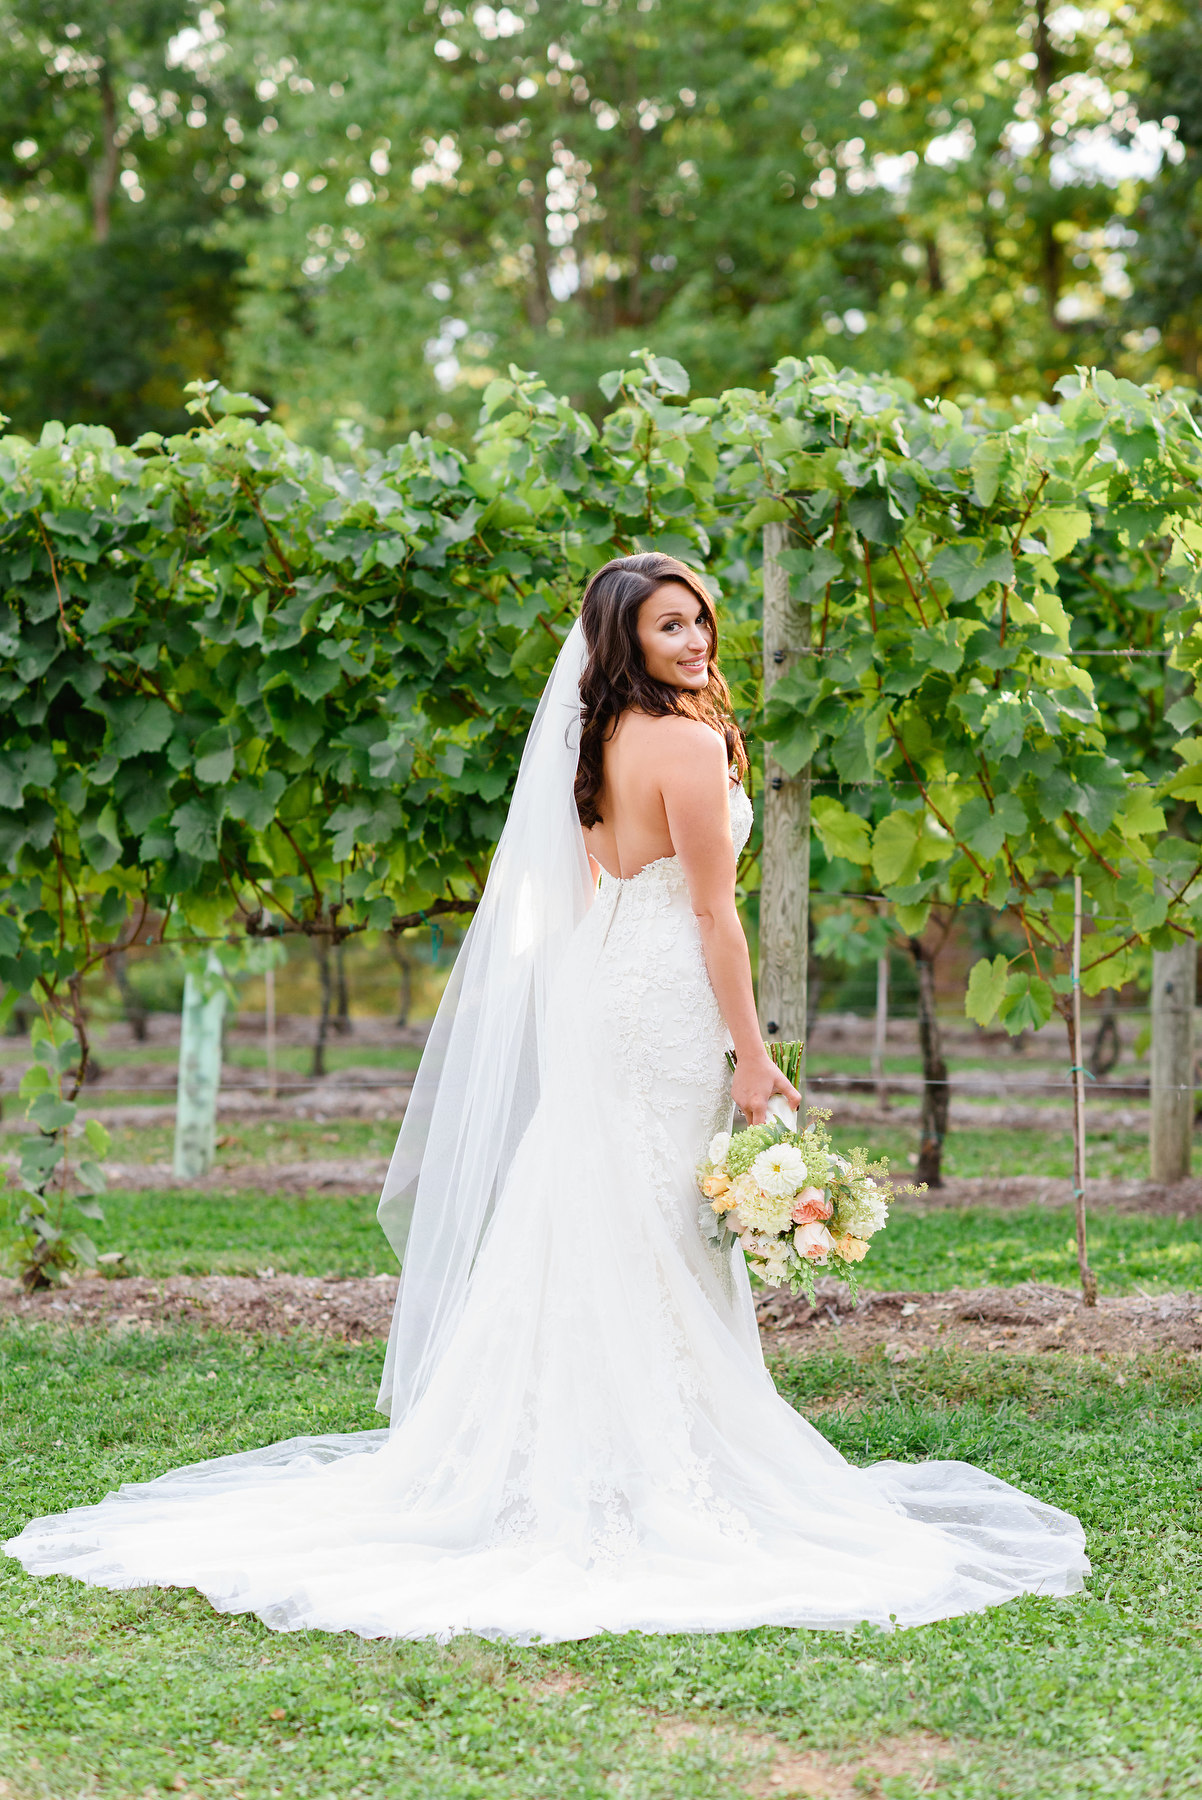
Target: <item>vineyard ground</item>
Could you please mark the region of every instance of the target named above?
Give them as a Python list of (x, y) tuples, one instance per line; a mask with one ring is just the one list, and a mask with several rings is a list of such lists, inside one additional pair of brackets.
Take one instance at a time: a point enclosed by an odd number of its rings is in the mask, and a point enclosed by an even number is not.
[[(275, 1636), (253, 1619), (217, 1616), (192, 1592), (89, 1590), (65, 1578), (34, 1583), (11, 1560), (0, 1563), (0, 1787), (5, 1800), (140, 1800), (173, 1793), (198, 1800), (634, 1800), (800, 1799), (1133, 1800), (1194, 1795), (1202, 1746), (1197, 1561), (1202, 1364), (1196, 1354), (1162, 1350), (1126, 1358), (938, 1348), (900, 1361), (848, 1353), (832, 1326), (800, 1354), (786, 1347), (771, 1360), (777, 1387), (855, 1461), (932, 1456), (965, 1458), (1079, 1513), (1095, 1568), (1086, 1594), (1063, 1602), (1031, 1596), (976, 1616), (898, 1633), (763, 1630), (704, 1638), (626, 1636), (527, 1650), (463, 1639), (449, 1645), (368, 1643), (317, 1633)], [(296, 1331), (286, 1338), (173, 1325), (118, 1332), (13, 1321), (0, 1326), (2, 1529), (189, 1461), (307, 1432), (369, 1428), (383, 1346)]]
[[(1085, 1595), (1065, 1602), (1029, 1597), (978, 1616), (895, 1634), (761, 1631), (706, 1638), (615, 1638), (518, 1651), (465, 1638), (448, 1645), (366, 1643), (319, 1634), (273, 1635), (253, 1619), (216, 1616), (194, 1593), (89, 1591), (66, 1579), (34, 1583), (10, 1560), (0, 1564), (0, 1800), (454, 1800), (918, 1800), (1143, 1800), (1195, 1795), (1202, 1750), (1198, 1548), (1202, 1525), (1202, 1182), (1159, 1191), (1142, 1182), (1143, 1121), (1115, 1122), (1097, 1148), (1120, 1173), (1095, 1185), (1090, 1246), (1103, 1294), (1094, 1314), (1077, 1304), (1060, 1107), (1041, 1097), (1027, 1103), (1028, 1123), (957, 1119), (947, 1150), (969, 1168), (937, 1193), (902, 1200), (869, 1259), (860, 1309), (823, 1284), (816, 1307), (767, 1292), (759, 1302), (763, 1339), (776, 1386), (854, 1461), (938, 1456), (967, 1459), (1079, 1513), (1096, 1571)], [(396, 1271), (374, 1219), (376, 1181), (396, 1130), (396, 1094), (366, 1096), (379, 1113), (338, 1105), (332, 1080), (270, 1114), (224, 1119), (218, 1169), (205, 1185), (179, 1190), (167, 1179), (172, 1126), (166, 1108), (95, 1098), (117, 1129), (102, 1246), (124, 1249), (128, 1273), (25, 1299), (9, 1285), (0, 1303), (0, 1530), (188, 1462), (307, 1432), (378, 1427), (373, 1407)], [(905, 1161), (915, 1146), (916, 1117), (845, 1094), (835, 1101), (835, 1128)], [(362, 1038), (338, 1051), (379, 1076)]]

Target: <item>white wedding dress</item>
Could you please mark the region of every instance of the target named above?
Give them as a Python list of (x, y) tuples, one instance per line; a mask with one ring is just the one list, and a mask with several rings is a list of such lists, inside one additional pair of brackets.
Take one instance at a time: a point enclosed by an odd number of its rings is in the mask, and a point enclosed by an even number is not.
[[(33, 1574), (65, 1573), (112, 1588), (149, 1584), (197, 1587), (220, 1610), (253, 1612), (277, 1630), (314, 1628), (396, 1638), (472, 1633), (524, 1642), (574, 1639), (605, 1631), (698, 1632), (761, 1626), (916, 1625), (1032, 1592), (1060, 1596), (1078, 1590), (1089, 1567), (1077, 1520), (961, 1462), (852, 1466), (777, 1394), (764, 1367), (742, 1253), (717, 1254), (700, 1234), (694, 1168), (713, 1132), (731, 1123), (726, 1031), (711, 989), (681, 864), (666, 857), (626, 881), (602, 877), (596, 900), (569, 938), (547, 997), (542, 1086), (426, 1383), (390, 1431), (303, 1439), (178, 1470), (62, 1515), (34, 1520), (6, 1548)], [(731, 796), (736, 847), (750, 832), (751, 806), (739, 788)]]

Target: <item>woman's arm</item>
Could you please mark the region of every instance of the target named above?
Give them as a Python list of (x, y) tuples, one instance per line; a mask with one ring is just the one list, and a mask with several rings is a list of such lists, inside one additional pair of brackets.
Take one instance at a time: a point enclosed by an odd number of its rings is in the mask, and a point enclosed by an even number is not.
[(673, 848), (684, 869), (700, 931), (710, 981), (734, 1044), (737, 1066), (732, 1082), (732, 1098), (752, 1124), (764, 1122), (770, 1097), (779, 1092), (795, 1110), (801, 1097), (766, 1053), (756, 1013), (749, 954), (735, 902), (736, 861), (729, 824), (729, 778), (725, 740), (698, 722), (677, 718), (665, 722), (656, 733), (660, 784)]

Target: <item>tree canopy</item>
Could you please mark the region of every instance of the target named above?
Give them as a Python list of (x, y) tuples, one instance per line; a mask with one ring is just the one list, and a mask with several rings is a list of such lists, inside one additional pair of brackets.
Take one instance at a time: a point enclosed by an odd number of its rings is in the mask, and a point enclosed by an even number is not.
[(0, 161), (0, 280), (7, 318), (0, 346), (0, 403), (26, 431), (48, 416), (112, 426), (121, 436), (182, 425), (173, 400), (182, 376), (213, 373), (266, 396), (291, 433), (329, 447), (340, 430), (383, 444), (418, 426), (467, 441), (482, 389), (515, 360), (596, 416), (596, 378), (646, 340), (686, 363), (705, 392), (763, 383), (782, 355), (822, 353), (859, 368), (903, 371), (918, 390), (1051, 399), (1055, 381), (1078, 364), (1105, 364), (1134, 379), (1196, 377), (1199, 297), (1197, 19), (1174, 0), (1075, 8), (1033, 0), (870, 0), (858, 9), (811, 1), (518, 0), (514, 6), (221, 0), (3, 2), (6, 150)]

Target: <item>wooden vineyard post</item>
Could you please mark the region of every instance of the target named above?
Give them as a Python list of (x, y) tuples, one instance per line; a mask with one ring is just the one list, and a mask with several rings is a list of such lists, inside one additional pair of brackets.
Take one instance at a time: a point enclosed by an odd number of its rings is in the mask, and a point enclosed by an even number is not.
[(1073, 1088), (1073, 1140), (1074, 1162), (1073, 1189), (1079, 1269), (1083, 1300), (1088, 1307), (1097, 1304), (1097, 1279), (1088, 1262), (1086, 1230), (1085, 1177), (1085, 1089), (1086, 1071), (1082, 1061), (1083, 1049), (1081, 1022), (1081, 989), (1082, 885), (1080, 876), (1074, 877), (1074, 915), (1072, 949), (1070, 1038), (1071, 1044)]
[[(765, 1039), (781, 1042), (802, 1041), (806, 1038), (811, 806), (811, 770), (808, 764), (794, 776), (788, 775), (765, 751), (762, 868), (759, 928), (759, 1014)], [(763, 689), (765, 701), (774, 685), (811, 646), (810, 606), (793, 600), (787, 574), (779, 559), (791, 540), (787, 523), (771, 522), (763, 527)], [(803, 1058), (799, 1080), (804, 1106), (805, 1062)]]
[(1159, 1183), (1174, 1183), (1190, 1175), (1194, 1104), (1193, 1081), (1194, 1042), (1193, 1021), (1196, 979), (1196, 939), (1185, 935), (1169, 951), (1153, 952), (1150, 1096), (1150, 1178)]
[[(190, 973), (186, 977), (181, 1029), (173, 1168), (176, 1179), (194, 1179), (208, 1172), (215, 1158), (217, 1101), (220, 1086), (223, 1021), (226, 995), (220, 987), (207, 999), (201, 982)], [(210, 973), (218, 972), (211, 962)]]
[(876, 1008), (872, 1062), (872, 1073), (875, 1082), (878, 1108), (883, 1111), (888, 1109), (890, 1105), (888, 1083), (884, 1070), (884, 1060), (887, 1042), (889, 975), (889, 957), (887, 952), (877, 960)]

